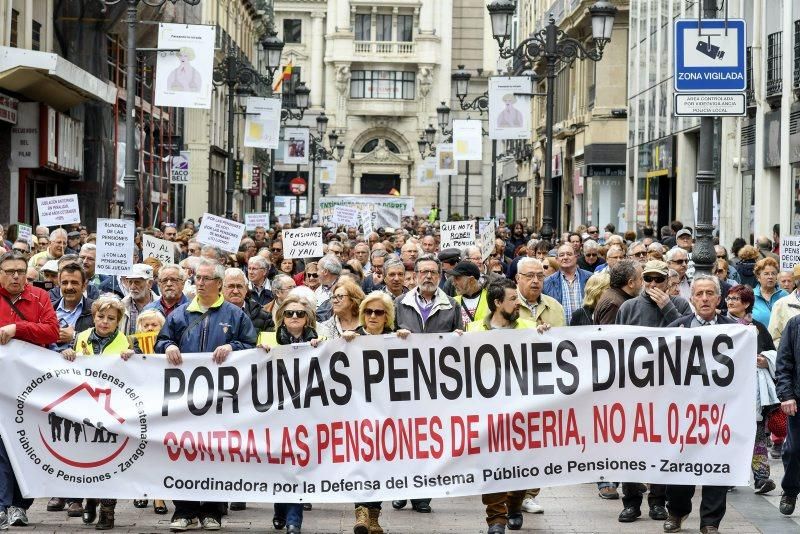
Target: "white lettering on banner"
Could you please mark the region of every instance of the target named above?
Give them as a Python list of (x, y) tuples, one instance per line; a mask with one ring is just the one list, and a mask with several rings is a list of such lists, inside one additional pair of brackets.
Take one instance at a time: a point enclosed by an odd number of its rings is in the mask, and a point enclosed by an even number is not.
[(265, 228), (269, 228), (269, 213), (249, 213), (245, 215), (245, 226), (247, 231), (254, 231), (256, 227), (261, 226)]
[(358, 209), (344, 206), (335, 206), (333, 214), (331, 218), (331, 223), (336, 226), (341, 225), (352, 227), (358, 227), (361, 217)]
[(80, 222), (80, 215), (77, 194), (59, 196), (38, 198), (37, 204), (39, 220), (39, 224), (46, 226), (58, 226)]
[(312, 228), (284, 229), (283, 234), (284, 258), (288, 259), (318, 257), (323, 256), (323, 249), (322, 228), (318, 227)]
[(493, 218), (481, 231), (479, 237), (479, 241), (481, 248), (482, 260), (485, 261), (490, 257), (494, 249), (496, 236), (496, 230), (497, 226), (495, 221)]
[(124, 276), (129, 273), (130, 269), (134, 262), (134, 242), (135, 226), (133, 221), (118, 219), (97, 219), (97, 244), (95, 273), (99, 274)]
[(782, 236), (780, 246), (780, 265), (781, 271), (789, 271), (791, 272), (796, 265), (800, 265), (800, 236)]
[(175, 257), (177, 252), (175, 243), (170, 241), (156, 238), (147, 234), (143, 234), (143, 259), (150, 257), (158, 259), (162, 264), (171, 263), (175, 263)]
[[(317, 349), (307, 345), (275, 347), (267, 355), (260, 348), (233, 353), (223, 365), (212, 364), (211, 354), (185, 355), (181, 367), (170, 366), (164, 357), (102, 358), (82, 357), (70, 364), (56, 353), (14, 340), (0, 347), (7, 387), (0, 389), (0, 407), (10, 416), (0, 419), (0, 429), (24, 496), (81, 495), (85, 497), (124, 498), (158, 495), (168, 499), (267, 502), (355, 502), (401, 498), (446, 497), (609, 480), (671, 484), (736, 486), (748, 484), (755, 431), (755, 367), (751, 359), (738, 356), (756, 353), (756, 332), (739, 324), (698, 328), (654, 329), (622, 326), (557, 328), (541, 335), (532, 329), (453, 334), (415, 334), (403, 341), (395, 336), (361, 336), (349, 344), (341, 339), (325, 341)], [(83, 429), (86, 442), (60, 433), (64, 419)]]
[(440, 245), (441, 249), (450, 248), (458, 248), (463, 249), (468, 246), (473, 246), (476, 244), (475, 233), (475, 223), (472, 221), (453, 221), (451, 222), (445, 222), (441, 224), (441, 238)]
[(237, 253), (242, 237), (246, 231), (244, 223), (239, 223), (217, 216), (205, 213), (202, 218), (201, 226), (197, 236), (197, 241), (202, 244), (208, 244), (219, 248), (224, 251), (232, 253)]

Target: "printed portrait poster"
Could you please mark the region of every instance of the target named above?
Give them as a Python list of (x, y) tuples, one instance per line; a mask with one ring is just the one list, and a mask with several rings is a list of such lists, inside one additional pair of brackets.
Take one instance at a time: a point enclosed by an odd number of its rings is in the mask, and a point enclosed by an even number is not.
[(332, 185), (336, 183), (337, 169), (337, 162), (334, 160), (324, 160), (318, 163), (319, 173), (319, 183), (322, 184)]
[(489, 81), (489, 137), (494, 140), (517, 139), (529, 139), (531, 134), (531, 96), (526, 96), (532, 92), (532, 83), (530, 77), (491, 77)]
[(482, 159), (482, 121), (476, 120), (453, 120), (453, 140), (454, 156), (456, 161), (461, 161), (468, 160), (473, 161)]
[(246, 118), (245, 123), (244, 146), (265, 149), (277, 149), (279, 146), (281, 99), (271, 98), (248, 97), (246, 105)]
[(177, 50), (168, 52), (159, 52), (157, 56), (155, 102), (156, 106), (168, 106), (186, 108), (211, 109), (212, 78), (216, 30), (215, 26), (160, 23), (159, 27), (158, 48)]
[(309, 161), (309, 132), (308, 128), (296, 127), (287, 127), (284, 131), (284, 146), (283, 163), (289, 165), (293, 164), (298, 165), (307, 165)]
[(438, 182), (438, 177), (436, 174), (436, 158), (425, 158), (419, 165), (417, 169), (417, 181), (418, 185), (423, 186), (434, 184)]
[(436, 174), (439, 176), (456, 175), (457, 173), (456, 161), (454, 155), (453, 144), (438, 144), (436, 152)]

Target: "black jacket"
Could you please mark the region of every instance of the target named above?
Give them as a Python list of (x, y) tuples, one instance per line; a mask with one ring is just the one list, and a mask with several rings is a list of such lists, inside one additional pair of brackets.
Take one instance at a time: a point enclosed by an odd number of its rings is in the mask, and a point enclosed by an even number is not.
[(572, 314), (569, 326), (581, 326), (594, 325), (593, 314), (594, 310), (589, 309), (583, 305), (582, 307), (578, 309)]
[(800, 354), (800, 315), (794, 317), (789, 320), (783, 332), (777, 353), (776, 370), (776, 390), (778, 397), (781, 401), (800, 400)]
[(271, 322), (274, 329), (274, 324), (272, 321), (271, 315), (266, 312), (258, 303), (251, 299), (246, 299), (243, 308), (245, 312), (250, 318), (253, 325), (257, 332), (266, 331)]
[[(668, 327), (691, 327), (692, 320), (695, 318), (695, 314), (687, 314), (669, 324)], [(727, 317), (718, 314), (716, 317), (717, 324), (736, 324), (736, 321)]]

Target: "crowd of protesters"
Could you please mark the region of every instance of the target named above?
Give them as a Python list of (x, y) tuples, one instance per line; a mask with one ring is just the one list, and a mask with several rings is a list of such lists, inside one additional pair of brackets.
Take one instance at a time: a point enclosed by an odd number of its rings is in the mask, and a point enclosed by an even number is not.
[[(479, 246), (440, 249), (438, 223), (406, 216), (401, 228), (382, 228), (365, 236), (356, 228), (325, 228), (322, 258), (283, 258), (282, 227), (258, 228), (243, 237), (237, 253), (230, 254), (197, 241), (195, 221), (136, 230), (136, 262), (125, 277), (102, 276), (95, 273), (95, 235), (79, 224), (65, 229), (36, 228), (30, 240), (20, 239), (17, 225), (0, 230), (0, 345), (16, 338), (60, 352), (68, 362), (81, 355), (118, 355), (125, 359), (138, 352), (164, 354), (172, 365), (182, 365), (182, 353), (208, 352), (220, 364), (235, 350), (308, 342), (315, 346), (330, 339), (375, 335), (482, 331), (505, 328), (546, 330), (551, 327), (621, 324), (658, 328), (733, 324), (750, 325), (758, 331), (758, 350), (752, 357), (757, 368), (756, 429), (752, 466), (755, 494), (767, 494), (777, 488), (770, 475), (769, 458), (782, 458), (785, 467), (780, 513), (792, 515), (800, 486), (800, 424), (796, 420), (800, 378), (800, 265), (788, 273), (779, 271), (777, 226), (771, 239), (758, 236), (753, 246), (738, 238), (729, 249), (718, 243), (712, 274), (697, 274), (692, 258), (694, 232), (677, 221), (667, 227), (617, 234), (614, 227), (582, 226), (551, 241), (540, 239), (524, 221), (499, 225), (492, 254), (485, 259)], [(622, 498), (621, 523), (639, 519), (645, 493), (649, 518), (663, 522), (663, 532), (678, 532), (691, 510), (695, 487), (621, 482), (598, 482), (598, 497), (610, 501)], [(538, 487), (523, 491), (483, 495), (489, 534), (521, 529), (524, 513), (543, 513)], [(170, 530), (220, 529), (225, 514), (246, 508), (246, 503), (174, 501)], [(30, 501), (21, 497), (5, 448), (0, 441), (0, 529), (27, 525)], [(114, 528), (115, 499), (50, 498), (47, 511), (64, 511), (101, 530)], [(725, 513), (727, 487), (703, 486), (700, 513), (701, 533), (716, 533)], [(272, 527), (299, 534), (308, 504), (277, 503)], [(354, 534), (378, 534), (382, 502), (355, 503)], [(140, 257), (144, 233), (176, 243), (176, 263)], [(431, 513), (431, 499), (411, 499), (412, 511)], [(153, 500), (154, 513), (168, 514), (166, 501)], [(394, 500), (391, 506), (398, 511), (409, 505), (407, 500)], [(208, 324), (226, 324), (225, 331), (203, 327)], [(135, 507), (148, 507), (148, 501), (135, 500)]]

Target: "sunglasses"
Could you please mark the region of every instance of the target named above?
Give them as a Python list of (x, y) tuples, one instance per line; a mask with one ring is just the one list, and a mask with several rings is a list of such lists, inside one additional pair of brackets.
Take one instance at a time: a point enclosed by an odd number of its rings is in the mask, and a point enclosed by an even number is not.
[(632, 254), (632, 255), (636, 257), (644, 257), (647, 255), (646, 251), (641, 251), (643, 252), (639, 252)]
[(643, 275), (643, 280), (648, 283), (652, 282), (659, 283), (663, 283), (666, 279), (666, 277), (662, 276), (655, 276)]
[(679, 260), (671, 260), (672, 263), (679, 264), (688, 264), (688, 260), (686, 259), (681, 259)]
[(306, 273), (305, 276), (306, 278), (310, 278), (315, 279), (319, 277), (319, 274), (317, 273)]
[(282, 248), (272, 248), (271, 251), (274, 252), (282, 252)]
[(365, 309), (364, 312), (365, 316), (369, 315), (370, 316), (381, 317), (385, 316), (386, 312), (385, 310), (381, 309)]
[(305, 310), (286, 310), (284, 313), (285, 317), (290, 318), (305, 318), (307, 314)]

